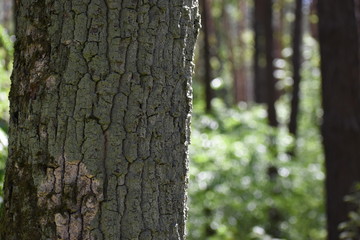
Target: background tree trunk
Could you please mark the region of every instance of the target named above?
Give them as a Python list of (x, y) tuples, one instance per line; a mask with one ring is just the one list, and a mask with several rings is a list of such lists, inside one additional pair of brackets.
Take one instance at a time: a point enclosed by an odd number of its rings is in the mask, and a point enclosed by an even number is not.
[(235, 91), (235, 103), (237, 104), (240, 102), (248, 102), (253, 99), (251, 99), (252, 94), (250, 92), (250, 85), (248, 79), (248, 75), (246, 57), (247, 59), (245, 52), (248, 47), (247, 43), (244, 39), (243, 34), (247, 31), (248, 17), (248, 11), (247, 13), (248, 4), (246, 0), (239, 0), (238, 3), (238, 7), (241, 13), (241, 18), (237, 25), (237, 30), (238, 40), (237, 40), (239, 47), (238, 65), (237, 76), (236, 81), (234, 85)]
[(292, 42), (293, 46), (292, 65), (293, 69), (293, 81), (291, 105), (291, 109), (289, 125), (289, 132), (296, 137), (297, 135), (297, 126), (298, 124), (297, 117), (298, 119), (299, 101), (300, 84), (301, 78), (300, 72), (301, 68), (301, 61), (302, 57), (301, 53), (302, 39), (302, 12), (303, 0), (296, 0), (295, 13), (295, 19), (293, 33), (293, 38)]
[(274, 25), (274, 54), (275, 58), (283, 58), (282, 55), (282, 51), (284, 47), (284, 36), (286, 33), (285, 15), (287, 11), (287, 4), (286, 0), (276, 0), (278, 1), (274, 1), (273, 7), (274, 17), (273, 16), (274, 20), (273, 19)]
[(211, 7), (210, 0), (201, 0), (202, 16), (202, 29), (204, 37), (204, 74), (205, 98), (205, 108), (206, 112), (211, 112), (212, 107), (211, 106), (211, 102), (214, 97), (214, 92), (211, 87), (212, 75), (211, 59), (212, 55), (211, 47), (210, 42), (210, 38), (214, 36), (213, 29), (213, 25), (211, 13)]
[(272, 19), (273, 19), (272, 8), (272, 0), (266, 0), (265, 5), (265, 37), (266, 55), (266, 84), (267, 90), (266, 99), (268, 119), (269, 125), (275, 127), (278, 125), (277, 116), (275, 105), (276, 99), (277, 98), (276, 93), (273, 62), (274, 58), (274, 43)]
[(246, 45), (243, 39), (242, 35), (246, 29), (246, 1), (241, 0), (237, 2), (237, 6), (241, 13), (241, 18), (237, 19), (233, 19), (229, 11), (230, 7), (224, 3), (222, 10), (224, 32), (226, 45), (228, 52), (228, 59), (230, 64), (232, 76), (233, 84), (233, 93), (234, 97), (233, 102), (235, 105), (242, 101), (245, 102), (249, 100), (248, 85), (246, 77), (246, 70), (245, 53)]
[(312, 0), (311, 4), (310, 5), (310, 11), (308, 21), (309, 19), (309, 30), (312, 37), (318, 41), (318, 14), (317, 12), (318, 0)]
[(13, 9), (14, 1), (12, 0), (0, 0), (0, 24), (4, 26), (9, 32), (9, 34), (13, 34), (14, 28), (13, 24), (14, 22), (14, 13)]
[(354, 1), (320, 0), (318, 2), (319, 26), (319, 35), (321, 59), (322, 85), (322, 94), (323, 108), (324, 112), (322, 130), (326, 164), (326, 177), (328, 232), (328, 240), (339, 240), (338, 224), (346, 219), (350, 208), (349, 204), (345, 203), (342, 198), (349, 193), (355, 181), (360, 181), (360, 153), (359, 149), (360, 143), (360, 132), (359, 128), (360, 124), (360, 83), (359, 26), (356, 18)]
[(191, 81), (193, 50), (199, 25), (197, 0), (177, 1), (152, 1), (73, 0), (25, 1), (17, 1), (15, 60), (10, 97), (11, 107), (9, 154), (5, 183), (5, 200), (0, 235), (3, 240), (84, 239), (112, 240), (117, 239), (184, 239), (184, 231), (187, 172), (187, 147), (189, 140), (189, 113), (191, 109)]
[(267, 103), (267, 94), (266, 73), (266, 39), (265, 35), (266, 21), (265, 14), (266, 16), (266, 2), (269, 0), (254, 0), (254, 20), (253, 18), (254, 24), (254, 100), (258, 103)]

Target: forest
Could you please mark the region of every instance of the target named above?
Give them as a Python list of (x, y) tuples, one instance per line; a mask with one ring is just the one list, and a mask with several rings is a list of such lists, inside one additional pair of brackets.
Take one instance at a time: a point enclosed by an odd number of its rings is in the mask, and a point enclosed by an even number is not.
[[(191, 124), (191, 143), (189, 147), (189, 174), (186, 229), (187, 240), (325, 240), (360, 240), (360, 42), (360, 1), (312, 0), (200, 0), (201, 28), (195, 48), (193, 82), (193, 104)], [(10, 77), (12, 73), (15, 37), (13, 4), (11, 0), (0, 0), (0, 202), (3, 206), (3, 187), (8, 150)]]

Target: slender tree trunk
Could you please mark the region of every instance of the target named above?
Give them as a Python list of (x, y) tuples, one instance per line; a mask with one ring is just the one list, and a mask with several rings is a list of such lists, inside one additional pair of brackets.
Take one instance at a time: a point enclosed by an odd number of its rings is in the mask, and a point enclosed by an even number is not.
[(344, 196), (350, 192), (353, 185), (356, 181), (360, 181), (360, 152), (359, 150), (360, 142), (360, 56), (359, 25), (356, 18), (354, 1), (318, 0), (319, 27), (319, 35), (321, 59), (322, 85), (322, 98), (324, 111), (322, 129), (323, 141), (325, 153), (326, 170), (327, 214), (328, 240), (339, 240), (338, 224), (346, 219), (351, 206), (344, 202)]
[(189, 140), (189, 113), (191, 109), (191, 81), (193, 50), (199, 25), (197, 0), (173, 1), (51, 0), (47, 1), (19, 0), (17, 4), (15, 58), (10, 97), (11, 107), (9, 154), (6, 171), (4, 205), (0, 234), (1, 240), (90, 239), (106, 240), (155, 239), (184, 239), (184, 222), (186, 217), (187, 147)]
[(210, 0), (201, 0), (202, 14), (202, 27), (204, 38), (204, 73), (205, 95), (205, 107), (207, 112), (211, 112), (211, 102), (214, 96), (213, 89), (212, 91), (211, 84), (212, 77), (211, 58), (212, 56), (210, 42), (212, 23), (211, 13)]
[(14, 1), (12, 0), (0, 0), (0, 24), (4, 26), (10, 33), (11, 34), (13, 34), (14, 28), (14, 23), (13, 25), (14, 19), (14, 13), (13, 9)]
[(276, 58), (282, 58), (283, 42), (283, 40), (285, 32), (284, 22), (286, 10), (286, 4), (285, 0), (278, 0), (277, 3), (277, 10), (275, 13), (276, 17), (274, 22), (275, 36), (274, 50), (274, 54)]
[(254, 98), (257, 103), (267, 103), (267, 94), (266, 73), (266, 45), (265, 28), (266, 17), (265, 19), (266, 11), (266, 2), (269, 0), (254, 0), (254, 51)]
[(293, 54), (292, 58), (293, 72), (293, 86), (291, 104), (291, 109), (289, 125), (289, 132), (296, 137), (297, 136), (297, 132), (298, 120), (297, 122), (299, 107), (299, 100), (300, 84), (301, 78), (300, 73), (301, 67), (301, 63), (302, 55), (301, 57), (302, 35), (302, 12), (303, 0), (296, 0), (295, 13), (295, 19), (293, 33)]
[(275, 85), (274, 70), (273, 62), (274, 58), (274, 48), (272, 18), (272, 0), (266, 0), (265, 7), (265, 29), (266, 63), (266, 81), (267, 91), (266, 98), (268, 118), (269, 125), (275, 127), (278, 125), (275, 104), (277, 96), (276, 91)]
[(310, 33), (313, 38), (317, 40), (318, 40), (318, 26), (317, 17), (318, 15), (317, 10), (318, 0), (312, 0), (310, 7), (309, 27)]
[[(227, 10), (226, 4), (224, 2), (222, 10), (223, 25), (226, 44), (228, 55), (228, 60), (230, 64), (232, 74), (234, 99), (235, 105), (241, 101), (246, 101), (247, 97), (246, 96), (246, 80), (244, 76), (244, 66), (243, 59), (239, 59), (243, 54), (239, 53), (235, 53), (236, 49), (236, 43), (238, 43), (241, 49), (241, 41), (240, 37), (236, 37), (242, 33), (238, 30), (241, 30), (241, 27), (238, 27), (239, 23), (233, 23), (230, 15)], [(242, 49), (239, 50), (242, 51)]]
[(247, 80), (245, 54), (246, 45), (241, 35), (245, 32), (246, 28), (247, 16), (246, 11), (247, 13), (247, 4), (245, 0), (241, 0), (239, 1), (238, 2), (238, 7), (240, 11), (242, 16), (238, 23), (237, 24), (237, 34), (238, 38), (237, 40), (239, 47), (238, 61), (237, 66), (237, 74), (236, 72), (237, 77), (234, 85), (235, 95), (235, 102), (236, 104), (242, 101), (249, 101), (249, 95), (248, 88), (249, 88)]

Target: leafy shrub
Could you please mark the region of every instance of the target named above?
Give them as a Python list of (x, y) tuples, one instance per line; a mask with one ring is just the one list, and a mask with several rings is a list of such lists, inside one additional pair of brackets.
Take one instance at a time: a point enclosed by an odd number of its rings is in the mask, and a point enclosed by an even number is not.
[[(247, 109), (227, 109), (223, 106), (217, 106), (217, 117), (201, 114), (195, 114), (192, 135), (190, 174), (189, 239), (263, 239), (266, 234), (285, 239), (322, 239), (324, 234), (323, 195), (322, 183), (324, 176), (322, 170), (320, 146), (314, 142), (318, 140), (311, 139), (302, 144), (310, 150), (299, 152), (298, 157), (294, 160), (287, 153), (292, 146), (293, 139), (283, 127), (277, 130), (269, 127), (266, 122), (266, 112), (263, 106), (254, 106)], [(308, 147), (314, 143), (317, 147)], [(262, 231), (264, 236), (258, 236)]]
[(345, 197), (345, 201), (353, 205), (355, 208), (354, 210), (349, 212), (348, 219), (349, 217), (348, 221), (344, 222), (339, 225), (340, 231), (341, 229), (340, 239), (352, 240), (356, 240), (360, 239), (360, 183), (356, 183), (354, 188), (354, 192)]

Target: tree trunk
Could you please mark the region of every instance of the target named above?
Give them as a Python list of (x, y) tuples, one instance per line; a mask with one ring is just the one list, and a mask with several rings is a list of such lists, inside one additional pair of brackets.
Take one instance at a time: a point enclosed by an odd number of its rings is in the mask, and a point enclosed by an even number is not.
[(212, 29), (213, 27), (211, 13), (211, 9), (209, 0), (201, 0), (202, 16), (202, 29), (204, 37), (204, 75), (205, 97), (205, 108), (206, 112), (211, 112), (212, 107), (211, 106), (211, 102), (214, 97), (214, 95), (213, 91), (211, 87), (212, 74), (211, 61), (212, 53), (211, 55), (210, 37), (212, 34)]
[(317, 10), (318, 0), (312, 0), (311, 4), (310, 5), (310, 11), (308, 19), (309, 21), (309, 31), (311, 36), (318, 41), (318, 18), (317, 20), (318, 15)]
[(353, 185), (356, 181), (360, 181), (360, 153), (359, 149), (360, 143), (360, 81), (359, 26), (356, 18), (354, 1), (318, 0), (319, 27), (319, 33), (321, 60), (322, 84), (322, 97), (324, 114), (323, 117), (322, 132), (326, 164), (326, 175), (328, 240), (339, 240), (338, 224), (346, 219), (351, 206), (343, 201), (344, 196), (350, 192)]
[(303, 0), (296, 0), (295, 13), (295, 17), (293, 37), (293, 54), (292, 58), (293, 74), (293, 84), (291, 104), (291, 109), (289, 125), (289, 131), (293, 136), (297, 137), (297, 127), (298, 123), (297, 118), (298, 118), (299, 102), (300, 83), (301, 79), (300, 72), (302, 55), (301, 57), (302, 34), (302, 8)]
[(241, 13), (241, 17), (236, 24), (236, 30), (235, 32), (238, 37), (235, 42), (238, 44), (238, 54), (234, 54), (237, 59), (237, 62), (234, 58), (234, 64), (233, 69), (234, 68), (233, 72), (234, 78), (234, 103), (237, 104), (240, 102), (248, 102), (250, 99), (248, 88), (249, 90), (249, 85), (247, 81), (247, 75), (245, 49), (247, 48), (246, 44), (243, 39), (242, 35), (246, 31), (247, 23), (247, 2), (244, 0), (240, 0), (238, 3), (238, 8)]
[(246, 31), (248, 27), (248, 13), (247, 8), (249, 8), (247, 0), (240, 0), (238, 3), (238, 8), (240, 9), (242, 16), (241, 20), (238, 23), (238, 32), (239, 40), (238, 38), (239, 48), (239, 60), (240, 64), (238, 72), (239, 77), (237, 83), (235, 87), (236, 91), (235, 95), (236, 103), (238, 103), (242, 101), (247, 102), (251, 101), (252, 95), (248, 77), (248, 64), (247, 60), (246, 51), (249, 47), (243, 36)]
[(268, 121), (270, 126), (275, 127), (278, 125), (277, 116), (275, 105), (276, 99), (277, 98), (276, 93), (274, 73), (274, 68), (273, 64), (274, 56), (273, 30), (272, 21), (273, 17), (272, 16), (272, 0), (266, 0), (265, 7), (265, 39), (266, 53), (265, 51), (266, 59), (266, 85), (267, 89), (266, 100), (267, 107)]
[(107, 240), (120, 239), (126, 240), (135, 239), (184, 239), (184, 222), (186, 217), (187, 149), (189, 141), (189, 121), (191, 106), (191, 81), (193, 50), (199, 25), (197, 0), (175, 1), (50, 0), (46, 1), (21, 0), (17, 3), (15, 58), (10, 97), (11, 107), (9, 154), (6, 171), (4, 209), (0, 231), (0, 238), (4, 240), (87, 239)]
[(14, 20), (13, 18), (14, 16), (13, 6), (14, 2), (13, 0), (0, 0), (0, 24), (4, 26), (9, 32), (11, 34), (13, 34), (14, 28), (13, 24)]
[[(242, 29), (239, 25), (244, 23), (237, 23), (232, 22), (231, 16), (227, 9), (227, 5), (224, 3), (222, 7), (222, 15), (224, 32), (224, 36), (226, 44), (228, 56), (227, 57), (229, 62), (232, 75), (233, 84), (234, 104), (238, 104), (241, 101), (247, 101), (246, 85), (246, 81), (244, 72), (244, 58), (240, 58), (240, 56), (245, 55), (241, 52), (235, 52), (238, 48), (244, 47), (241, 38), (242, 31), (238, 31)], [(237, 43), (239, 47), (236, 48)], [(241, 21), (245, 21), (242, 18)], [(243, 49), (240, 49), (240, 51), (243, 51)]]
[(282, 51), (284, 47), (283, 38), (284, 40), (284, 35), (286, 34), (284, 21), (285, 23), (285, 15), (287, 11), (286, 6), (286, 0), (277, 0), (279, 1), (275, 1), (274, 5), (278, 5), (273, 8), (274, 14), (274, 30), (275, 34), (274, 41), (274, 54), (275, 58), (283, 58), (282, 55)]
[(265, 28), (266, 20), (265, 16), (266, 12), (266, 2), (269, 0), (254, 0), (254, 50), (254, 98), (257, 103), (267, 103), (267, 95), (266, 72), (266, 57), (265, 53), (266, 51)]

